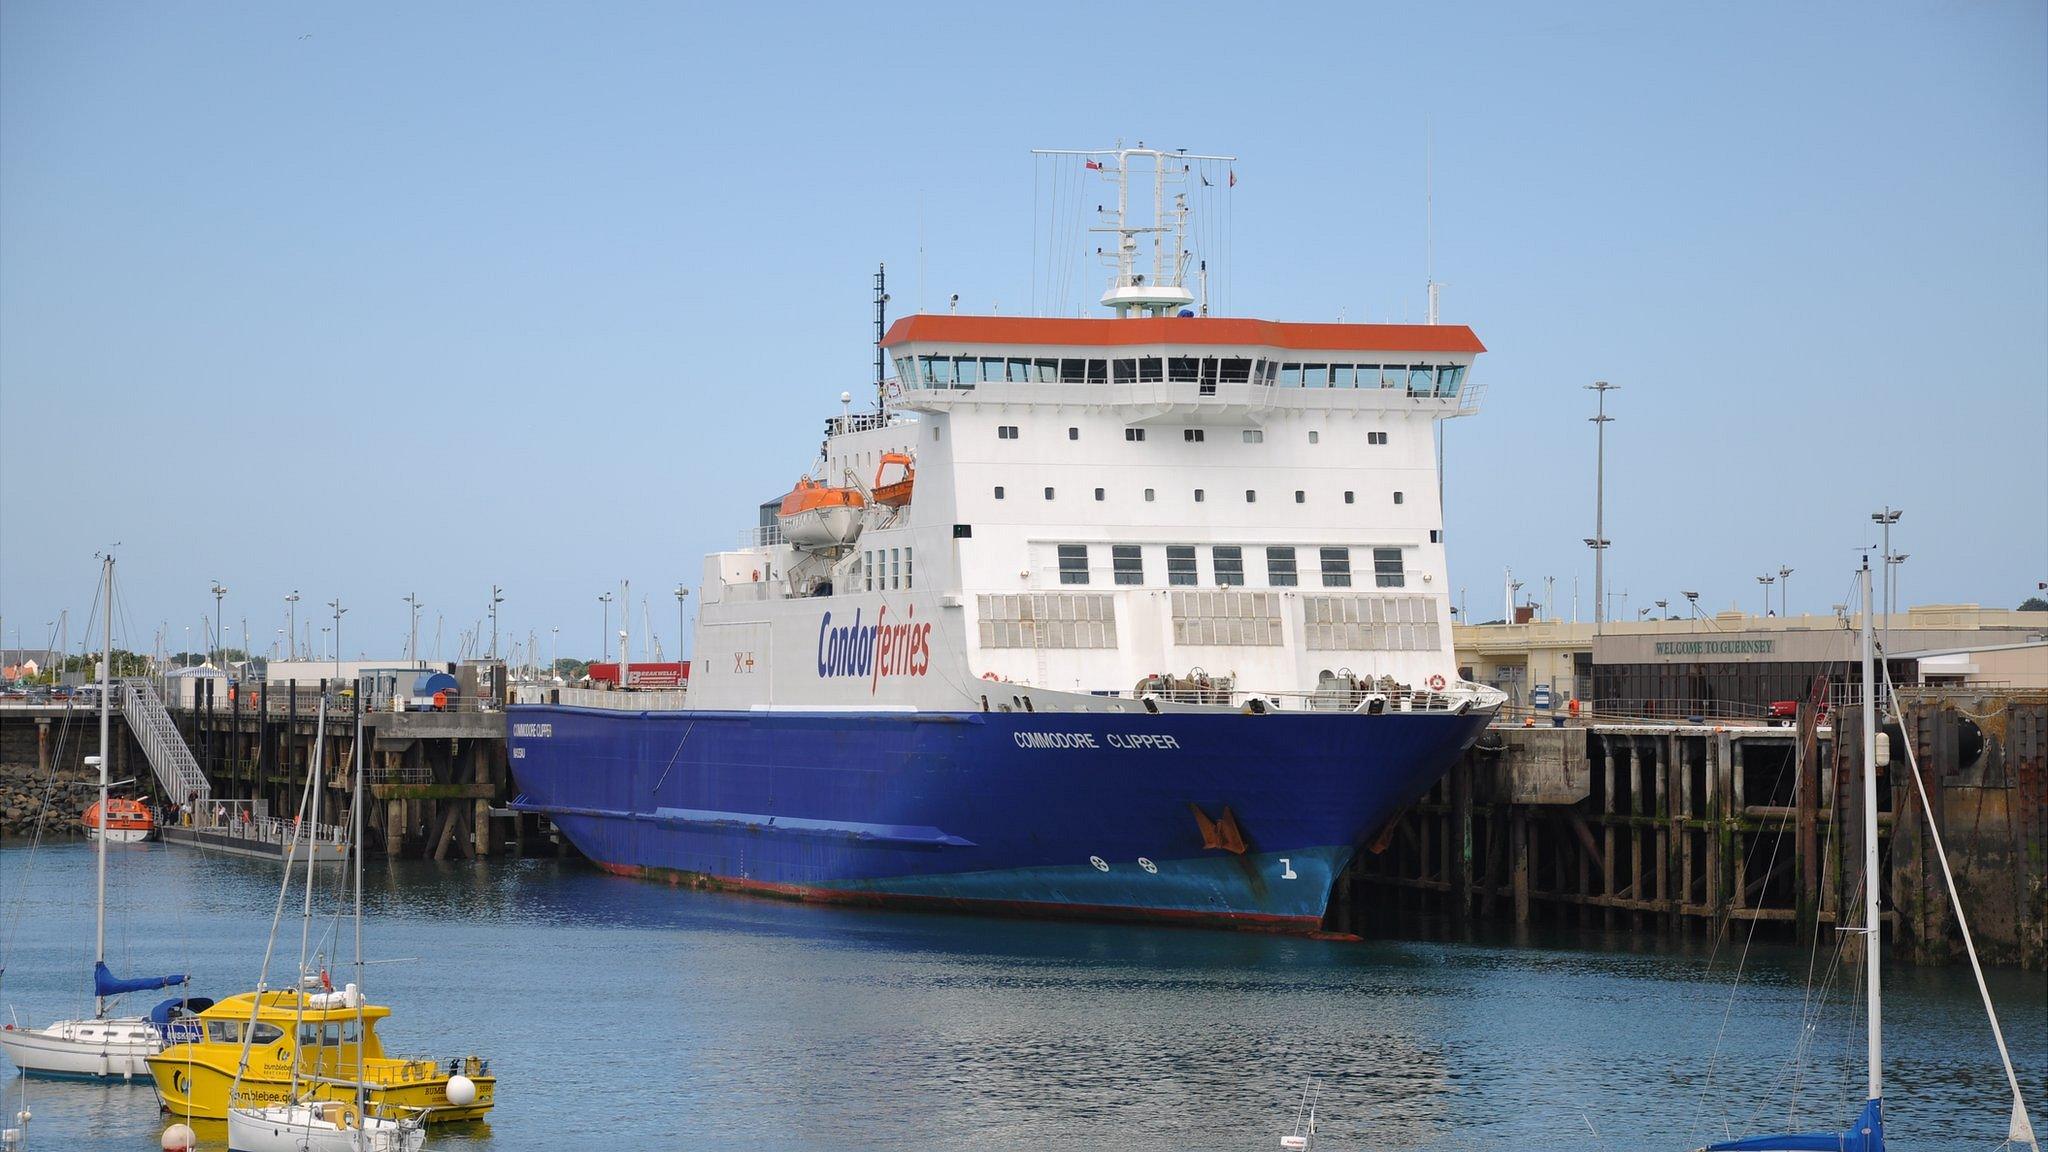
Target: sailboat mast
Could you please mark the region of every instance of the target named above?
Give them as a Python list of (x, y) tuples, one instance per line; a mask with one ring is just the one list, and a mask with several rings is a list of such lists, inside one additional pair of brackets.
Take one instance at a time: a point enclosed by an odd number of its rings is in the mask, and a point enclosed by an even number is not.
[(1880, 958), (1881, 938), (1876, 766), (1876, 682), (1874, 678), (1871, 579), (1867, 555), (1860, 571), (1862, 606), (1861, 620), (1863, 709), (1862, 721), (1863, 779), (1864, 918), (1866, 942), (1868, 1049), (1868, 1099), (1881, 1099), (1881, 1031)]
[[(105, 960), (105, 922), (109, 787), (109, 738), (110, 734), (109, 673), (111, 661), (111, 631), (114, 557), (110, 553), (104, 558), (103, 652), (99, 682), (100, 692), (99, 735), (97, 883), (96, 888), (96, 966)], [(98, 994), (97, 967), (95, 981), (95, 1018), (104, 1018), (106, 1014), (106, 997)]]
[(364, 716), (358, 691), (354, 761), (351, 777), (352, 803), (350, 846), (354, 856), (354, 958), (357, 1062), (355, 1074), (358, 1115), (367, 1115), (367, 1093), (364, 1082), (364, 1015), (363, 1011), (364, 965), (362, 951), (362, 884), (364, 851), (362, 797)]

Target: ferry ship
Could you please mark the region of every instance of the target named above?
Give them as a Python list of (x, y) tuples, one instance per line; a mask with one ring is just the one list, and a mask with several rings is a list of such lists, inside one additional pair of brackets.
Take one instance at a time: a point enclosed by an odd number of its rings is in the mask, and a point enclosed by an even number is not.
[[(857, 412), (844, 392), (815, 463), (743, 546), (705, 557), (688, 692), (674, 706), (654, 708), (629, 693), (529, 690), (507, 711), (516, 809), (544, 815), (586, 856), (610, 872), (804, 899), (975, 912), (1149, 920), (1312, 933), (1347, 862), (1471, 746), (1504, 698), (1455, 674), (1434, 435), (1436, 422), (1476, 412), (1478, 391), (1467, 378), (1484, 346), (1467, 326), (1280, 322), (1213, 315), (1189, 283), (1190, 183), (1232, 159), (1123, 146), (1058, 155), (1113, 189), (1115, 208), (1103, 208), (1110, 274), (1101, 317), (914, 314), (887, 325), (877, 276), (875, 407)], [(1150, 219), (1129, 210), (1133, 180), (1153, 184)]]

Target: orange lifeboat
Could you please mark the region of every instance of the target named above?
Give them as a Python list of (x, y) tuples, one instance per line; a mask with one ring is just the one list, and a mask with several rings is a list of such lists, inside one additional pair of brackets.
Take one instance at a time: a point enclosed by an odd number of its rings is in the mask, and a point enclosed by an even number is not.
[[(872, 489), (877, 503), (892, 507), (903, 507), (911, 502), (915, 474), (913, 458), (903, 453), (890, 452), (884, 453), (879, 464)], [(902, 466), (903, 474), (900, 479), (887, 484), (883, 484), (883, 478), (891, 464)]]
[(861, 515), (867, 501), (857, 489), (836, 487), (805, 477), (784, 497), (778, 511), (778, 519), (785, 541), (800, 547), (832, 547), (850, 543), (858, 537), (862, 528)]
[(88, 807), (81, 821), (90, 837), (116, 843), (138, 843), (148, 840), (154, 833), (154, 817), (147, 805), (135, 799), (111, 797), (106, 801), (107, 811), (102, 820), (101, 804), (97, 802)]

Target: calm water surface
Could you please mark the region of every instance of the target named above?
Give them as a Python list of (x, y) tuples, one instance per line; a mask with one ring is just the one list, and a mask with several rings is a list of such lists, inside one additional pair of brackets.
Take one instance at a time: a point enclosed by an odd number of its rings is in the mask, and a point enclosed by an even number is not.
[[(485, 1054), (501, 1079), (489, 1124), (435, 1129), (429, 1147), (461, 1150), (647, 1148), (1275, 1149), (1307, 1079), (1323, 1082), (1319, 1148), (1679, 1149), (1785, 1118), (1846, 1125), (1863, 1095), (1861, 1003), (1822, 954), (1810, 998), (1805, 949), (1754, 947), (1739, 992), (1729, 992), (1740, 943), (1715, 949), (1618, 934), (1547, 935), (1520, 945), (1399, 939), (1338, 943), (1193, 931), (856, 912), (683, 891), (604, 875), (579, 863), (533, 860), (478, 865), (405, 862), (373, 867), (366, 881), (370, 996), (396, 1010), (381, 1030), (391, 1050), (424, 1055)], [(276, 891), (277, 867), (151, 844), (112, 851), (109, 952), (117, 972), (191, 971), (200, 995), (247, 990), (259, 968)], [(1967, 970), (1887, 970), (1889, 1123), (1897, 1148), (1995, 1148), (2004, 1133), (2005, 1088)], [(0, 849), (0, 1010), (28, 1023), (89, 1010), (93, 851), (76, 843)], [(155, 1149), (162, 1127), (151, 1088), (29, 1081), (32, 1149)], [(2040, 973), (1992, 972), (1994, 992), (2037, 1116), (2048, 1096), (2048, 985)], [(288, 915), (276, 974), (297, 960), (297, 919)], [(10, 1070), (0, 1080), (11, 1115), (23, 1081)]]

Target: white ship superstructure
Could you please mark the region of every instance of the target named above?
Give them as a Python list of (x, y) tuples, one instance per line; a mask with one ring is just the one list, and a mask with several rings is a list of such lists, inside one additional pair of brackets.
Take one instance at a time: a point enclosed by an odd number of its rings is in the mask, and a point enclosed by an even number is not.
[[(704, 708), (891, 703), (928, 708), (974, 707), (1010, 696), (990, 681), (1094, 697), (1093, 709), (1117, 700), (1306, 706), (1371, 682), (1448, 692), (1455, 681), (1434, 423), (1477, 410), (1470, 370), (1483, 346), (1467, 326), (1285, 323), (1198, 315), (1183, 280), (1185, 208), (1167, 210), (1165, 225), (1126, 226), (1122, 211), (1134, 159), (1168, 168), (1180, 155), (1129, 148), (1102, 155), (1102, 173), (1118, 185), (1117, 254), (1103, 303), (1118, 315), (1097, 319), (919, 314), (899, 320), (878, 339), (894, 372), (878, 410), (832, 418), (813, 481), (860, 505), (827, 509), (851, 530), (821, 546), (819, 508), (784, 509), (797, 545), (771, 529), (746, 547), (708, 557), (691, 705)], [(908, 504), (877, 501), (875, 488), (903, 479), (906, 458), (915, 472)], [(1134, 269), (1138, 237), (1149, 231), (1164, 263), (1149, 276)]]

